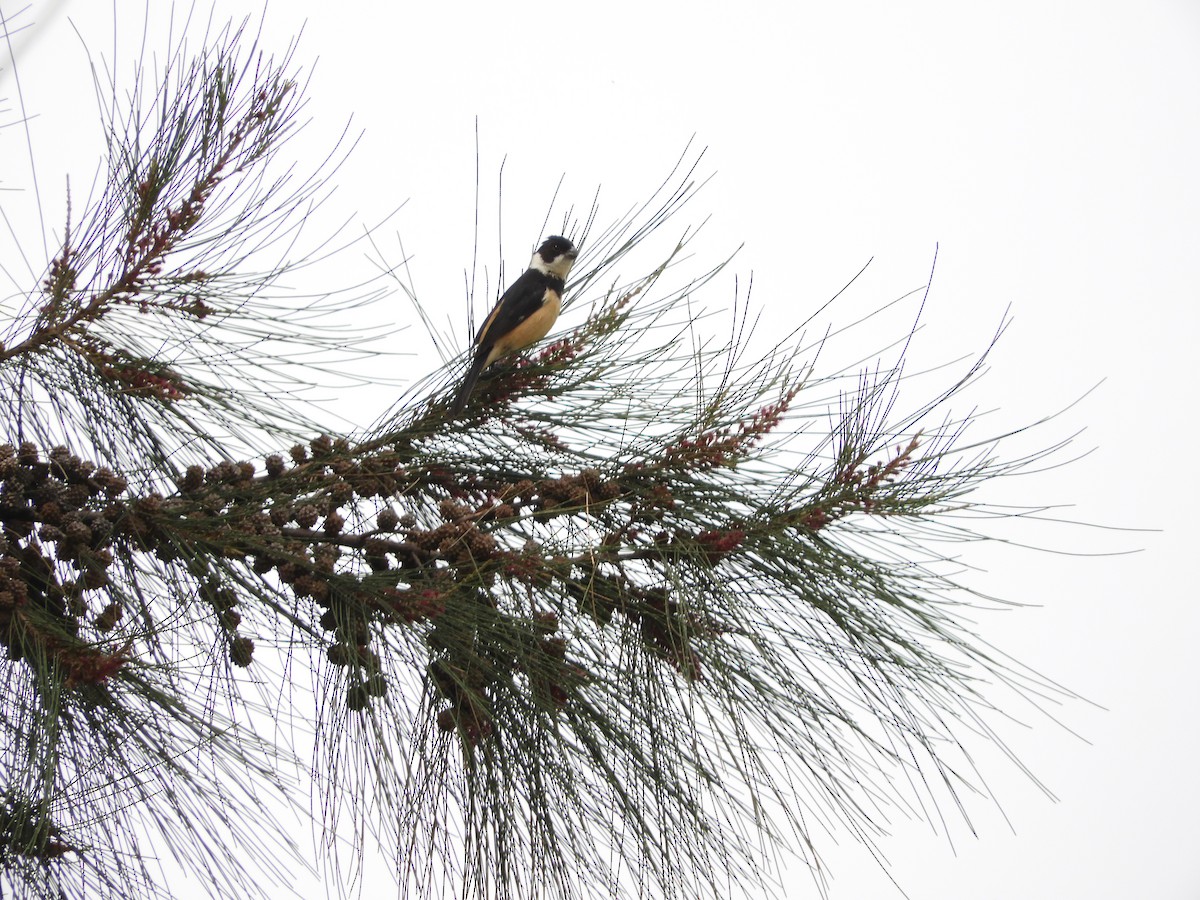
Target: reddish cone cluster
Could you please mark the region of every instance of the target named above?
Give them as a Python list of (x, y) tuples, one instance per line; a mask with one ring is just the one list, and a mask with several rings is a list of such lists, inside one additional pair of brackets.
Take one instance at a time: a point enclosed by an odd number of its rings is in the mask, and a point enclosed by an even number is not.
[(716, 565), (720, 560), (739, 547), (745, 539), (745, 531), (738, 529), (719, 531), (706, 530), (699, 533), (696, 538), (697, 542), (704, 548), (705, 558), (710, 565)]
[(795, 388), (784, 395), (781, 399), (758, 410), (750, 419), (738, 423), (734, 426), (707, 430), (694, 437), (682, 438), (665, 448), (663, 454), (664, 462), (677, 465), (682, 464), (691, 469), (701, 469), (714, 468), (729, 464), (745, 456), (750, 449), (774, 430), (781, 421), (799, 388)]
[[(108, 571), (114, 560), (112, 544), (122, 516), (123, 505), (117, 498), (127, 487), (123, 478), (71, 455), (65, 448), (56, 448), (44, 459), (33, 444), (0, 445), (0, 643), (11, 660), (29, 659), (33, 665), (56, 664), (65, 684), (102, 683), (118, 671), (128, 659), (129, 644), (111, 652), (78, 637), (92, 610), (90, 599), (108, 585)], [(108, 602), (96, 617), (95, 624), (99, 631), (110, 630), (121, 614)]]
[(843, 450), (840, 457), (842, 461), (827, 490), (821, 493), (811, 504), (800, 510), (790, 512), (785, 516), (811, 531), (818, 531), (834, 521), (854, 512), (875, 513), (880, 512), (880, 497), (885, 488), (895, 482), (912, 461), (920, 440), (919, 432), (904, 448), (897, 446), (895, 455), (888, 461), (864, 466), (866, 454), (858, 454), (849, 449)]
[[(388, 690), (375, 642), (385, 628), (416, 628), (430, 650), (429, 678), (442, 703), (438, 724), (472, 742), (485, 739), (498, 728), (495, 705), (519, 691), (547, 714), (563, 708), (588, 677), (569, 657), (567, 639), (559, 634), (557, 612), (543, 611), (528, 621), (505, 600), (534, 591), (547, 598), (564, 589), (599, 623), (618, 616), (635, 626), (647, 648), (691, 679), (702, 671), (691, 640), (714, 631), (712, 624), (680, 606), (667, 587), (647, 587), (644, 573), (625, 569), (627, 560), (664, 560), (673, 554), (713, 567), (742, 544), (743, 531), (711, 529), (689, 536), (642, 538), (644, 524), (660, 520), (676, 505), (669, 488), (648, 483), (649, 469), (628, 486), (591, 468), (576, 473), (507, 482), (418, 467), (402, 446), (353, 449), (346, 441), (320, 436), (282, 456), (268, 457), (261, 472), (250, 462), (222, 461), (208, 467), (191, 465), (178, 477), (176, 494), (124, 498), (125, 481), (57, 449), (44, 461), (32, 446), (0, 450), (5, 544), (0, 593), (0, 637), (14, 659), (34, 648), (59, 662), (70, 683), (103, 682), (128, 662), (132, 644), (102, 650), (50, 634), (75, 636), (85, 615), (98, 635), (116, 631), (126, 612), (107, 590), (89, 604), (90, 593), (104, 587), (117, 545), (128, 555), (147, 554), (194, 579), (198, 601), (208, 606), (234, 666), (251, 665), (255, 642), (242, 631), (246, 596), (207, 561), (222, 559), (274, 578), (298, 599), (311, 601), (314, 624), (328, 635), (328, 662), (345, 671), (348, 709), (362, 710)], [(570, 516), (609, 522), (614, 515), (631, 517), (584, 559), (549, 557), (534, 543), (517, 550), (500, 539), (515, 524)]]

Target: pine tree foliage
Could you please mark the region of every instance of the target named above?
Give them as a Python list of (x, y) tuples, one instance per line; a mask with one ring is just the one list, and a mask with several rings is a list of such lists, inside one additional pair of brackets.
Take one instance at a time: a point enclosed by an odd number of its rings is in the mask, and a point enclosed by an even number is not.
[(62, 241), (35, 285), (4, 309), (0, 355), (0, 642), (4, 649), (0, 744), (0, 871), (5, 890), (35, 896), (144, 896), (167, 891), (155, 860), (167, 856), (221, 896), (271, 895), (302, 860), (288, 809), (307, 813), (291, 735), (309, 731), (317, 756), (298, 765), (314, 778), (325, 834), (353, 834), (353, 860), (390, 853), (404, 894), (478, 897), (721, 896), (769, 883), (776, 852), (799, 853), (823, 882), (818, 846), (825, 828), (848, 827), (870, 847), (894, 803), (931, 812), (976, 787), (959, 735), (987, 729), (988, 682), (1031, 693), (1057, 690), (994, 652), (968, 630), (942, 541), (971, 540), (972, 491), (1061, 449), (1005, 460), (1000, 440), (977, 440), (951, 401), (982, 372), (982, 357), (925, 403), (904, 404), (903, 348), (891, 365), (821, 375), (816, 343), (799, 334), (757, 351), (743, 306), (728, 341), (706, 341), (693, 305), (724, 265), (688, 278), (687, 231), (644, 278), (621, 275), (632, 252), (657, 245), (698, 187), (693, 166), (683, 162), (645, 206), (601, 229), (594, 209), (574, 235), (585, 250), (567, 294), (591, 311), (582, 325), (485, 377), (463, 417), (448, 414), (453, 364), (410, 387), (389, 414), (361, 433), (329, 433), (281, 397), (310, 377), (314, 359), (354, 356), (364, 345), (337, 324), (382, 287), (313, 297), (291, 310), (271, 288), (295, 270), (297, 232), (333, 171), (302, 180), (276, 162), (303, 104), (293, 55), (268, 59), (242, 28), (207, 35), (196, 56), (179, 47), (150, 95), (107, 105), (110, 167), (101, 199), (64, 219)]

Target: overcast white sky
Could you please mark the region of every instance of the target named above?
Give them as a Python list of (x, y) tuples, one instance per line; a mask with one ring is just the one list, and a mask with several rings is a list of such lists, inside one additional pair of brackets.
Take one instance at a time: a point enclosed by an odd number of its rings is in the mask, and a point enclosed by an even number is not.
[[(525, 264), (561, 173), (567, 201), (585, 208), (598, 184), (605, 213), (614, 217), (659, 182), (693, 133), (716, 177), (697, 199), (691, 220), (712, 216), (698, 249), (716, 257), (744, 243), (733, 270), (750, 274), (769, 329), (796, 322), (834, 293), (872, 256), (875, 261), (840, 313), (846, 321), (924, 282), (936, 244), (941, 248), (918, 357), (934, 363), (982, 349), (1008, 306), (1014, 319), (977, 398), (1006, 424), (1040, 418), (1104, 382), (1063, 420), (1058, 435), (1086, 427), (1078, 446), (1096, 452), (1065, 469), (1005, 485), (1000, 500), (1074, 504), (1064, 515), (1087, 522), (1155, 531), (1119, 534), (1076, 528), (1009, 530), (1019, 541), (1078, 552), (1142, 550), (1133, 555), (1089, 557), (971, 548), (977, 587), (1036, 608), (979, 617), (986, 639), (1105, 708), (1069, 704), (1060, 718), (1087, 741), (1032, 717), (1004, 735), (1059, 800), (1050, 802), (1008, 765), (977, 749), (1012, 828), (984, 799), (970, 805), (978, 837), (952, 818), (948, 833), (901, 819), (881, 846), (895, 878), (913, 899), (1056, 898), (1191, 900), (1200, 897), (1200, 851), (1196, 644), (1200, 614), (1194, 576), (1196, 480), (1190, 472), (1200, 273), (1200, 3), (1188, 2), (829, 3), (689, 2), (377, 4), (288, 1), (270, 9), (265, 45), (280, 47), (306, 22), (298, 59), (316, 64), (305, 149), (328, 146), (350, 115), (363, 140), (339, 178), (339, 206), (373, 223), (407, 200), (387, 232), (401, 234), (426, 303), (447, 283), (446, 316), (465, 321), (461, 272), (470, 259), (475, 202), (475, 128), (480, 127), (484, 251), (495, 272), (496, 175), (505, 156), (504, 249), (510, 273)], [(100, 136), (84, 45), (126, 77), (138, 50), (143, 3), (116, 0), (118, 39), (109, 3), (35, 3), (26, 20), (47, 23), (18, 42), (18, 65), (47, 218), (58, 227), (64, 171), (86, 184), (96, 169)], [(870, 856), (848, 839), (822, 849), (833, 869), (832, 900), (900, 896)], [(0, 131), (0, 200), (14, 222), (34, 221), (23, 131)], [(418, 326), (406, 348), (414, 378), (438, 363)], [(809, 876), (797, 866), (785, 889), (788, 897), (814, 896)], [(733, 297), (733, 275), (705, 297), (711, 308)], [(224, 3), (221, 15), (245, 14), (258, 4)], [(395, 298), (396, 319), (412, 319), (410, 308)], [(8, 70), (0, 94), (15, 98)], [(867, 330), (860, 351), (876, 348)]]

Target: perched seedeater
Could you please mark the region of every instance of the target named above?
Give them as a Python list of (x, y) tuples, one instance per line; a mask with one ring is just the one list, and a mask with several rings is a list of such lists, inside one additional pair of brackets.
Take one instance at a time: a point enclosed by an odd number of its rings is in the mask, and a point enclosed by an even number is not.
[(480, 328), (475, 339), (475, 352), (470, 366), (452, 405), (452, 411), (456, 414), (462, 411), (481, 373), (496, 360), (530, 345), (543, 338), (551, 329), (559, 314), (565, 282), (578, 253), (571, 241), (560, 235), (547, 238), (533, 255), (529, 268), (507, 289)]

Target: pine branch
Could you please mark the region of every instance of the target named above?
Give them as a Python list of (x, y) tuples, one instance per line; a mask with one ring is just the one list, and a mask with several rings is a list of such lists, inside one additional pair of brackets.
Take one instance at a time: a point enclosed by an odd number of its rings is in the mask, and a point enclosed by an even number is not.
[[(636, 246), (652, 246), (697, 187), (687, 159), (643, 209), (579, 240), (593, 251), (567, 292), (592, 310), (583, 325), (484, 378), (463, 417), (448, 414), (453, 365), (429, 375), (367, 432), (294, 439), (304, 419), (204, 370), (204, 361), (138, 341), (148, 319), (180, 344), (199, 339), (223, 363), (238, 320), (251, 333), (285, 321), (253, 302), (287, 267), (239, 276), (242, 237), (268, 245), (311, 187), (273, 207), (274, 186), (241, 206), (222, 206), (261, 176), (299, 108), (299, 79), (273, 64), (238, 65), (235, 30), (217, 52), (182, 70), (143, 146), (140, 114), (113, 115), (113, 175), (106, 200), (71, 227), (0, 353), (0, 378), (10, 390), (0, 454), (0, 644), (5, 650), (0, 757), (0, 874), (35, 893), (62, 884), (123, 897), (155, 885), (141, 825), (152, 823), (184, 866), (215, 875), (214, 894), (268, 893), (275, 882), (248, 872), (286, 867), (291, 838), (262, 814), (258, 788), (294, 804), (288, 750), (253, 736), (304, 727), (315, 731), (316, 775), (331, 829), (344, 803), (355, 811), (356, 852), (367, 854), (366, 823), (394, 823), (379, 844), (396, 852), (402, 889), (426, 897), (447, 886), (461, 896), (691, 895), (765, 881), (764, 856), (796, 846), (818, 870), (816, 823), (841, 822), (868, 845), (881, 832), (888, 803), (910, 803), (902, 779), (927, 786), (915, 800), (957, 804), (972, 786), (958, 734), (987, 724), (984, 682), (1063, 693), (995, 655), (961, 620), (962, 593), (937, 537), (976, 538), (946, 516), (972, 510), (977, 487), (1043, 458), (1003, 459), (1003, 437), (970, 441), (979, 424), (949, 409), (981, 371), (984, 355), (930, 400), (900, 412), (906, 342), (891, 365), (820, 375), (801, 333), (759, 351), (743, 310), (727, 342), (678, 340), (699, 330), (693, 302), (723, 274), (724, 261), (689, 279), (681, 265), (688, 238), (664, 244), (659, 265), (635, 279), (618, 271)], [(317, 713), (295, 701), (305, 658), (314, 672)], [(261, 705), (246, 696), (255, 678), (266, 685)]]

